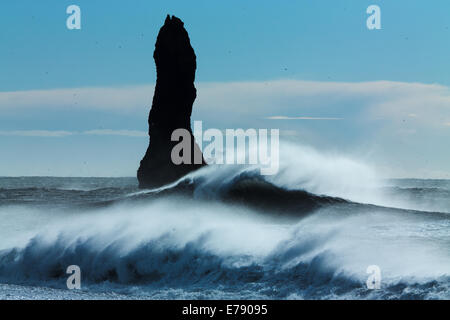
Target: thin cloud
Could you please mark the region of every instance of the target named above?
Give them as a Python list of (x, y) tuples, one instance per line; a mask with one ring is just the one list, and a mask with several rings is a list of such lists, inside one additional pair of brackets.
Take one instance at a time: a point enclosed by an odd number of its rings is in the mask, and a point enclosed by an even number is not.
[(139, 86), (107, 87), (76, 88), (58, 89), (0, 92), (0, 109), (36, 108), (37, 107), (55, 108), (60, 109), (68, 108), (73, 109), (87, 109), (85, 108), (105, 109), (115, 111), (125, 112), (138, 109), (148, 109), (153, 95), (154, 85), (141, 85)]
[(64, 131), (59, 131), (39, 130), (16, 130), (12, 131), (0, 131), (0, 136), (14, 136), (35, 137), (63, 137), (70, 136), (74, 134), (74, 132)]
[(104, 129), (100, 129), (98, 130), (94, 130), (84, 131), (83, 134), (92, 135), (115, 135), (120, 136), (139, 137), (147, 137), (148, 133), (144, 131), (130, 130), (118, 130)]
[[(197, 83), (198, 92), (193, 111), (194, 119), (210, 120), (218, 126), (231, 123), (241, 126), (245, 119), (253, 119), (284, 120), (324, 121), (353, 120), (372, 121), (382, 121), (396, 126), (408, 118), (412, 124), (436, 129), (444, 127), (442, 119), (450, 118), (450, 87), (436, 84), (413, 83), (386, 81), (362, 82), (327, 82), (292, 80), (274, 80), (276, 81)], [(9, 114), (19, 112), (25, 108), (32, 108), (42, 110), (51, 109), (64, 111), (68, 109), (83, 112), (93, 112), (93, 110), (101, 110), (111, 113), (129, 113), (135, 116), (146, 117), (150, 108), (154, 87), (153, 83), (145, 85), (121, 87), (100, 87), (4, 92), (0, 92), (0, 115), (4, 109)], [(125, 135), (142, 137), (147, 135), (141, 132), (110, 132), (92, 131), (92, 134)], [(309, 114), (309, 116), (284, 116), (293, 114)], [(333, 115), (327, 118), (313, 115)], [(273, 114), (275, 109), (278, 115), (266, 116)]]
[(147, 135), (146, 131), (128, 130), (122, 130), (102, 129), (97, 130), (91, 130), (79, 132), (77, 131), (63, 131), (41, 130), (20, 130), (4, 131), (0, 131), (0, 136), (11, 136), (34, 137), (64, 137), (78, 135), (116, 136), (139, 137), (146, 137)]
[(279, 116), (269, 116), (271, 117), (267, 117), (264, 119), (275, 120), (343, 120), (343, 118), (331, 117), (309, 117), (301, 116), (297, 117)]

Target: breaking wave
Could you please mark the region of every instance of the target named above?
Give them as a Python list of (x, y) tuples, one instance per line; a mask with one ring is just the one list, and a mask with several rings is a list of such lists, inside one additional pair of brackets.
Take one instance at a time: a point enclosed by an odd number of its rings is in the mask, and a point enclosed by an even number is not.
[[(302, 147), (287, 146), (281, 152), (281, 159), (286, 159), (276, 176), (261, 176), (256, 167), (206, 167), (170, 185), (154, 190), (139, 190), (132, 184), (114, 182), (116, 186), (83, 189), (83, 184), (76, 190), (48, 184), (31, 188), (15, 184), (0, 190), (0, 218), (3, 222), (0, 228), (0, 283), (65, 289), (67, 276), (66, 267), (77, 264), (81, 268), (83, 290), (89, 292), (119, 292), (133, 297), (168, 298), (186, 297), (213, 298), (340, 299), (450, 299), (450, 243), (448, 210), (421, 210), (403, 198), (389, 197), (401, 187), (387, 187), (371, 169), (355, 161), (334, 156), (330, 157)], [(366, 286), (368, 265), (378, 265), (382, 272), (381, 290), (369, 290)]]

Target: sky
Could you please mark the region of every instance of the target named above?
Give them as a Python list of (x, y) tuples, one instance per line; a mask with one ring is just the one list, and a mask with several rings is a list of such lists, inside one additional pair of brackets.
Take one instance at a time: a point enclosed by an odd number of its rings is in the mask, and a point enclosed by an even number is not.
[[(156, 76), (152, 55), (157, 34), (168, 13), (183, 19), (197, 57), (196, 86), (198, 90), (192, 120), (202, 120), (204, 128), (278, 128), (282, 137), (331, 154), (340, 153), (370, 163), (385, 177), (450, 178), (450, 29), (449, 0), (421, 1), (342, 0), (252, 1), (179, 1), (29, 0), (1, 1), (0, 8), (0, 151), (0, 176), (133, 176), (148, 144), (147, 122)], [(69, 30), (66, 25), (68, 5), (77, 4), (81, 10), (81, 30)], [(366, 7), (378, 5), (381, 11), (381, 30), (368, 30)]]

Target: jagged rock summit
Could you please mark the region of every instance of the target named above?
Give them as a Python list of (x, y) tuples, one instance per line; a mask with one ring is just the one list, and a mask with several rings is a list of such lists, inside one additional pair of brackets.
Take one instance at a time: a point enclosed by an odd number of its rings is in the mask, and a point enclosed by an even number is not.
[[(190, 43), (190, 39), (182, 21), (178, 17), (168, 15), (158, 34), (153, 56), (156, 64), (157, 78), (153, 101), (148, 120), (150, 141), (148, 148), (141, 162), (137, 174), (140, 188), (151, 188), (158, 187), (176, 180), (194, 170), (206, 165), (200, 150), (192, 135), (191, 120), (192, 107), (196, 96), (196, 89), (194, 85), (196, 66), (196, 55)], [(172, 132), (180, 128), (188, 130), (191, 138), (191, 163), (175, 165), (171, 158), (172, 148), (180, 142), (171, 141)], [(200, 152), (201, 164), (194, 164), (195, 153), (199, 157)]]

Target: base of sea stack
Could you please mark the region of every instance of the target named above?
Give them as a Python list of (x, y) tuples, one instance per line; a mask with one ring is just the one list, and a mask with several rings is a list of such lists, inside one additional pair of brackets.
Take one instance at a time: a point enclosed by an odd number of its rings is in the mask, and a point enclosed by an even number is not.
[[(191, 154), (192, 155), (190, 163), (175, 164), (171, 157), (171, 153), (173, 149), (178, 142), (171, 142), (164, 147), (160, 146), (155, 148), (154, 149), (152, 143), (149, 147), (144, 157), (141, 161), (137, 174), (140, 188), (157, 188), (174, 182), (186, 175), (206, 165), (198, 145), (194, 142), (192, 147)], [(196, 165), (194, 153), (201, 159), (201, 163)]]

